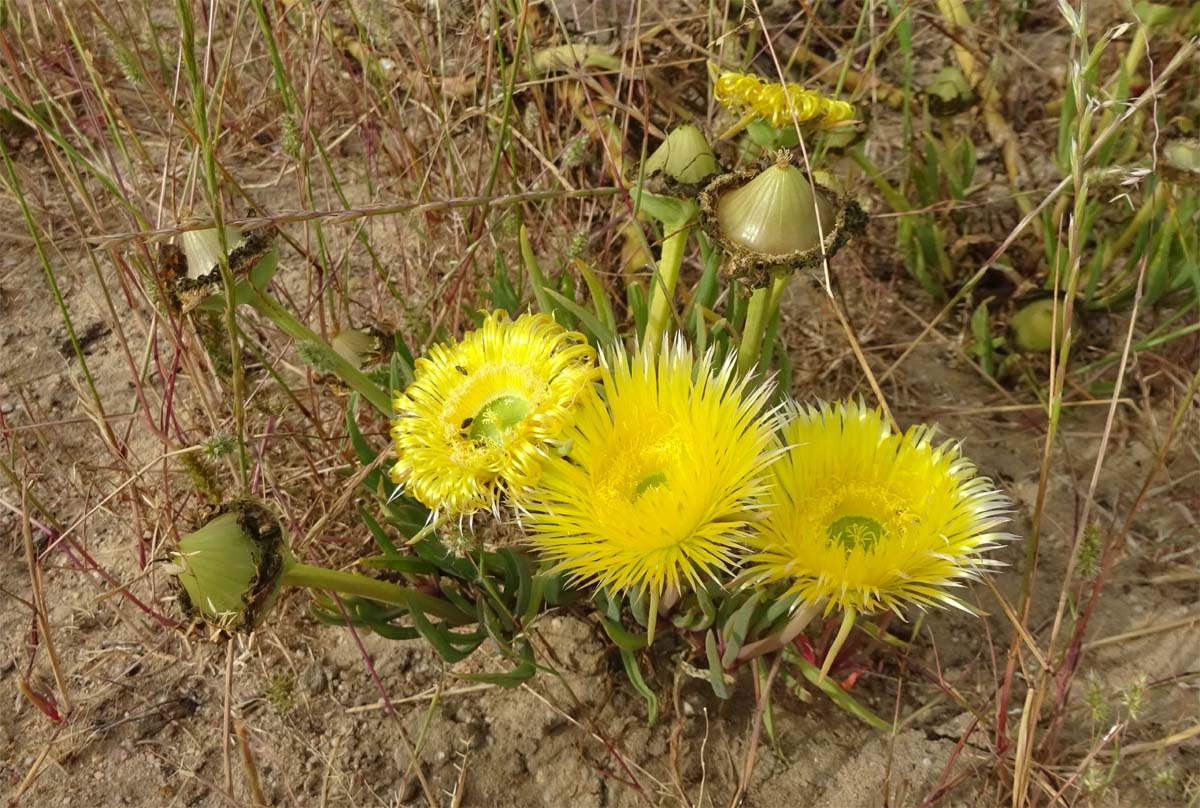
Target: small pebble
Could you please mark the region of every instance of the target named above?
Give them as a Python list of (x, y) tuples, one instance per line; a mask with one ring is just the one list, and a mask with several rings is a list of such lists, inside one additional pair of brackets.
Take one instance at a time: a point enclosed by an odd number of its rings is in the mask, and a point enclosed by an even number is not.
[(307, 692), (311, 695), (317, 695), (325, 690), (327, 683), (327, 677), (323, 668), (318, 664), (314, 663), (308, 667), (304, 674), (304, 686)]

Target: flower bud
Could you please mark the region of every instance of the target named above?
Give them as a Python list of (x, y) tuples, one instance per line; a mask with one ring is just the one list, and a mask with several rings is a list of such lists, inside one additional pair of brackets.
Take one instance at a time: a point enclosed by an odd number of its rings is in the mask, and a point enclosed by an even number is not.
[(1200, 185), (1200, 139), (1177, 139), (1168, 142), (1163, 148), (1161, 167), (1163, 175), (1176, 184), (1181, 185), (1196, 186)]
[[(1010, 319), (1010, 327), (1014, 344), (1021, 351), (1045, 353), (1050, 351), (1053, 345), (1061, 342), (1063, 331), (1063, 303), (1052, 298), (1042, 298), (1027, 304), (1018, 310)], [(1057, 314), (1057, 323), (1054, 322), (1056, 304), (1058, 309)]]
[(684, 185), (694, 185), (717, 173), (719, 169), (714, 153), (701, 131), (693, 124), (684, 124), (673, 129), (664, 141), (645, 161), (644, 172), (647, 177), (661, 171), (669, 179)]
[(951, 65), (940, 70), (926, 88), (926, 94), (930, 112), (935, 116), (948, 117), (963, 112), (978, 101), (977, 95), (961, 69)]

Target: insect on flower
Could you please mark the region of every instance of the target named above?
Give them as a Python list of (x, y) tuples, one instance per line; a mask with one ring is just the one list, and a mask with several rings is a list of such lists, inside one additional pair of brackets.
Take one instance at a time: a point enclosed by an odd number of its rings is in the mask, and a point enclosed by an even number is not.
[(397, 416), (391, 430), (399, 458), (391, 471), (392, 480), (433, 511), (460, 515), (496, 506), (504, 493), (517, 499), (535, 481), (552, 444), (572, 422), (577, 401), (589, 391), (597, 374), (595, 352), (580, 333), (568, 331), (547, 315), (523, 315), (513, 322), (503, 310), (488, 314), (480, 328), (465, 335), (460, 341), (436, 345), (415, 363), (415, 381), (393, 400)]

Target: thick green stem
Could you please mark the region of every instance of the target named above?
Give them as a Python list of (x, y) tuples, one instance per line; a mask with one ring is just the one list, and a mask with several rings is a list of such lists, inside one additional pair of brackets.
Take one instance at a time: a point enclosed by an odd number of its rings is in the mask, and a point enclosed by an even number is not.
[(438, 617), (449, 623), (460, 625), (474, 622), (474, 617), (466, 615), (446, 601), (412, 589), (361, 575), (324, 568), (296, 562), (285, 567), (281, 580), (281, 584), (314, 589), (325, 590), (404, 607)]
[(382, 414), (389, 417), (393, 414), (390, 396), (373, 382), (355, 366), (333, 350), (314, 332), (301, 322), (269, 295), (253, 288), (247, 302), (284, 332), (297, 341), (316, 344), (327, 348), (326, 355), (332, 370), (344, 383), (368, 401)]
[(738, 354), (738, 370), (741, 375), (746, 376), (755, 365), (762, 351), (766, 328), (778, 310), (783, 295), (792, 273), (787, 270), (777, 269), (771, 273), (771, 283), (769, 287), (755, 289), (749, 301)]
[(651, 356), (656, 356), (662, 342), (672, 311), (672, 303), (689, 234), (692, 229), (688, 220), (664, 222), (664, 230), (668, 234), (663, 243), (660, 258), (650, 292), (650, 311), (642, 343)]

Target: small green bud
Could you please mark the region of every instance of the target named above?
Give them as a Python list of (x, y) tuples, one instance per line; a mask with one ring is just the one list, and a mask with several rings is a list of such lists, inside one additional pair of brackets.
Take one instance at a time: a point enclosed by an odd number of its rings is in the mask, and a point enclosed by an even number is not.
[(1097, 570), (1097, 565), (1100, 558), (1102, 547), (1101, 534), (1098, 526), (1093, 523), (1086, 527), (1081, 537), (1078, 555), (1077, 570), (1080, 577), (1086, 580), (1093, 578)]
[(1086, 685), (1084, 696), (1085, 703), (1089, 709), (1092, 720), (1096, 723), (1103, 723), (1107, 718), (1108, 711), (1106, 695), (1099, 681), (1094, 678), (1089, 678)]
[(145, 81), (139, 64), (134, 53), (127, 48), (113, 41), (113, 56), (122, 74), (131, 85), (140, 86)]
[(215, 504), (221, 502), (221, 488), (218, 474), (212, 463), (199, 453), (185, 453), (179, 456), (179, 461), (188, 475), (195, 489), (210, 503)]
[(579, 257), (585, 253), (588, 243), (588, 234), (584, 231), (580, 231), (574, 236), (567, 249), (567, 258), (572, 260)]
[(1170, 764), (1166, 764), (1155, 772), (1153, 776), (1153, 780), (1156, 786), (1165, 791), (1171, 791), (1178, 782), (1178, 776), (1176, 771)]
[(297, 159), (300, 157), (302, 144), (299, 126), (291, 114), (285, 114), (282, 119), (281, 130), (281, 142), (283, 151), (287, 156)]
[(1122, 692), (1121, 696), (1122, 700), (1130, 719), (1137, 719), (1141, 713), (1144, 705), (1144, 699), (1147, 681), (1144, 675)]
[(521, 220), (519, 212), (514, 209), (502, 217), (500, 221), (500, 231), (504, 234), (510, 236), (515, 236), (519, 233), (521, 226)]
[(586, 155), (588, 145), (591, 137), (586, 132), (582, 132), (574, 137), (567, 143), (563, 153), (562, 160), (563, 166), (567, 168), (575, 167), (581, 163)]
[(962, 70), (952, 64), (938, 72), (926, 89), (929, 110), (934, 116), (945, 117), (954, 115), (967, 109), (978, 101), (978, 97)]
[(216, 460), (232, 453), (236, 447), (236, 443), (234, 437), (226, 433), (215, 433), (204, 440), (200, 445), (200, 451), (208, 460)]
[(294, 703), (295, 695), (295, 680), (289, 673), (280, 672), (274, 674), (264, 695), (268, 701), (272, 704), (280, 715), (286, 715), (291, 709)]
[(1163, 158), (1161, 168), (1163, 175), (1178, 185), (1200, 186), (1200, 139), (1178, 139), (1169, 142), (1163, 147), (1162, 154)]
[[(1027, 304), (1014, 314), (1010, 322), (1014, 342), (1018, 350), (1032, 352), (1049, 352), (1054, 344), (1061, 343), (1063, 332), (1063, 303), (1052, 298), (1043, 298)], [(1055, 323), (1055, 309), (1057, 305), (1057, 323)]]
[(228, 631), (250, 631), (271, 611), (281, 589), (281, 576), (290, 557), (278, 519), (263, 505), (251, 500), (236, 500), (226, 505), (203, 526), (183, 539), (172, 558), (180, 587), (179, 595), (185, 611), (200, 617), (217, 628)]
[(1095, 795), (1101, 792), (1107, 787), (1109, 780), (1109, 776), (1105, 768), (1095, 763), (1088, 764), (1088, 766), (1082, 778), (1082, 783), (1085, 791), (1090, 794)]

